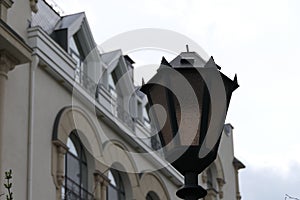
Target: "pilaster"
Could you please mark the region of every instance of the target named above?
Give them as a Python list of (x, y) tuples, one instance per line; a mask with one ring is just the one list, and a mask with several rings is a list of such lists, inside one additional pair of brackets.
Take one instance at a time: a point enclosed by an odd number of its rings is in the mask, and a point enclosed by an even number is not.
[(109, 183), (109, 179), (102, 173), (100, 171), (96, 170), (94, 174), (95, 188), (94, 198), (95, 200), (99, 200), (106, 199), (107, 194), (107, 187)]
[(3, 132), (3, 128), (4, 112), (5, 114), (4, 107), (6, 85), (6, 82), (8, 77), (7, 75), (10, 70), (14, 69), (15, 65), (18, 63), (17, 61), (14, 57), (9, 55), (6, 51), (0, 51), (0, 94), (0, 173), (2, 173), (2, 144)]
[(56, 180), (55, 183), (57, 191), (56, 198), (58, 200), (62, 199), (62, 195), (61, 197), (62, 191), (62, 187), (64, 182), (65, 174), (65, 156), (68, 150), (68, 148), (66, 145), (59, 141), (53, 141), (53, 143), (56, 148), (56, 157), (55, 162), (56, 160), (55, 167), (56, 168), (55, 170), (54, 179)]
[(222, 199), (223, 199), (224, 194), (223, 191), (223, 187), (225, 183), (225, 181), (221, 178), (217, 178), (217, 180), (219, 188), (219, 193), (218, 191), (219, 195), (219, 198)]

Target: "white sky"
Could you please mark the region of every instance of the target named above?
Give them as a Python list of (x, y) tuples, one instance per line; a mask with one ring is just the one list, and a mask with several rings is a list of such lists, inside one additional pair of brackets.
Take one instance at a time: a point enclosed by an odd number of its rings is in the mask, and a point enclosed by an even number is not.
[[(300, 107), (300, 80), (299, 76), (300, 68), (299, 64), (300, 52), (300, 0), (294, 0), (187, 0), (133, 0), (129, 1), (115, 0), (106, 1), (100, 0), (56, 0), (56, 2), (67, 14), (85, 11), (96, 42), (100, 44), (115, 35), (138, 28), (159, 28), (172, 30), (187, 36), (199, 44), (208, 54), (213, 56), (217, 64), (222, 65), (222, 72), (231, 77), (237, 72), (240, 87), (233, 95), (227, 119), (234, 126), (235, 152), (236, 156), (246, 164), (247, 168), (240, 173), (242, 195), (245, 200), (283, 199), (286, 193), (300, 198), (300, 147), (299, 143)], [(145, 60), (158, 64), (164, 52), (156, 53), (149, 57), (144, 57), (140, 54), (132, 55), (137, 64), (144, 64)]]

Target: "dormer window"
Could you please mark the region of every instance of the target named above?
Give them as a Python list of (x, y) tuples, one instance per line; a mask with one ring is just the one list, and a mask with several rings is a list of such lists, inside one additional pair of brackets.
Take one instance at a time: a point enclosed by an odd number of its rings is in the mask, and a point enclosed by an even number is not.
[(141, 101), (138, 100), (137, 107), (137, 113), (138, 111), (137, 116), (138, 114), (137, 118), (143, 125), (149, 129), (151, 129), (151, 126), (150, 121), (146, 107), (147, 105), (144, 106)]
[(47, 30), (50, 29), (49, 32), (51, 32), (50, 36), (64, 50), (76, 61), (76, 66), (74, 70), (74, 74), (73, 77), (75, 81), (88, 89), (92, 90), (91, 87), (93, 87), (88, 80), (88, 74), (90, 75), (94, 73), (96, 69), (87, 69), (83, 64), (86, 58), (97, 46), (94, 40), (86, 18), (85, 13), (82, 12), (61, 17), (57, 16), (59, 19), (52, 19), (56, 22), (48, 25), (52, 26), (52, 29), (48, 26)]
[(114, 75), (110, 74), (108, 76), (108, 87), (109, 93), (110, 93), (112, 97), (116, 99), (117, 97), (116, 87), (115, 82), (113, 78), (113, 76)]
[(147, 110), (146, 111), (146, 107), (143, 107), (142, 111), (144, 124), (146, 127), (150, 129), (151, 127), (150, 121)]
[(69, 53), (74, 60), (76, 61), (75, 76), (75, 78), (74, 76), (76, 82), (81, 83), (83, 82), (84, 73), (83, 64), (83, 57), (80, 53), (79, 45), (76, 41), (74, 37), (76, 36), (74, 36), (69, 39)]

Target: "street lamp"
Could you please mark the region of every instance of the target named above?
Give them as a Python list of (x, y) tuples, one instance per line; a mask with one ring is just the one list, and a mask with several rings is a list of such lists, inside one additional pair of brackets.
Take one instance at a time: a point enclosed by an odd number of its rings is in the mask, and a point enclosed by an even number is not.
[(236, 75), (233, 81), (219, 71), (220, 67), (216, 65), (212, 57), (206, 63), (197, 53), (188, 51), (182, 53), (169, 63), (164, 57), (160, 66), (156, 73), (147, 84), (143, 84), (140, 90), (147, 95), (148, 101), (150, 106), (149, 113), (150, 117), (157, 129), (166, 160), (183, 175), (185, 179), (185, 183), (183, 187), (176, 192), (177, 196), (183, 199), (198, 199), (206, 196), (207, 191), (198, 185), (198, 175), (213, 162), (216, 158), (224, 123), (232, 92), (238, 87)]

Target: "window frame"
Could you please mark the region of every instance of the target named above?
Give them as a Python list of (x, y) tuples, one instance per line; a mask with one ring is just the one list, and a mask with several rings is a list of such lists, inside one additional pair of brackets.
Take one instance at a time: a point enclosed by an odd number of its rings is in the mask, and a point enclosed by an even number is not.
[[(111, 173), (111, 177), (113, 178), (113, 181), (110, 181), (108, 186), (107, 189), (107, 200), (111, 200), (110, 197), (109, 191), (109, 187), (116, 191), (118, 199), (113, 199), (116, 200), (125, 200), (126, 198), (126, 193), (125, 188), (124, 181), (121, 174), (118, 170), (111, 168), (108, 173)], [(114, 182), (115, 184), (115, 185), (111, 183)], [(108, 177), (110, 178), (109, 174)]]
[[(87, 159), (85, 151), (85, 149), (78, 136), (78, 135), (77, 131), (73, 131), (69, 136), (68, 140), (70, 140), (75, 148), (77, 155), (74, 154), (74, 153), (69, 150), (66, 152), (65, 159), (65, 176), (62, 194), (63, 199), (68, 200), (72, 200), (74, 197), (79, 200), (93, 199), (93, 195), (88, 191), (88, 166)], [(73, 159), (78, 162), (79, 176), (79, 180), (75, 180), (70, 177), (69, 176), (68, 160), (69, 158)], [(73, 188), (76, 187), (77, 191)], [(73, 195), (70, 197), (68, 196)]]

